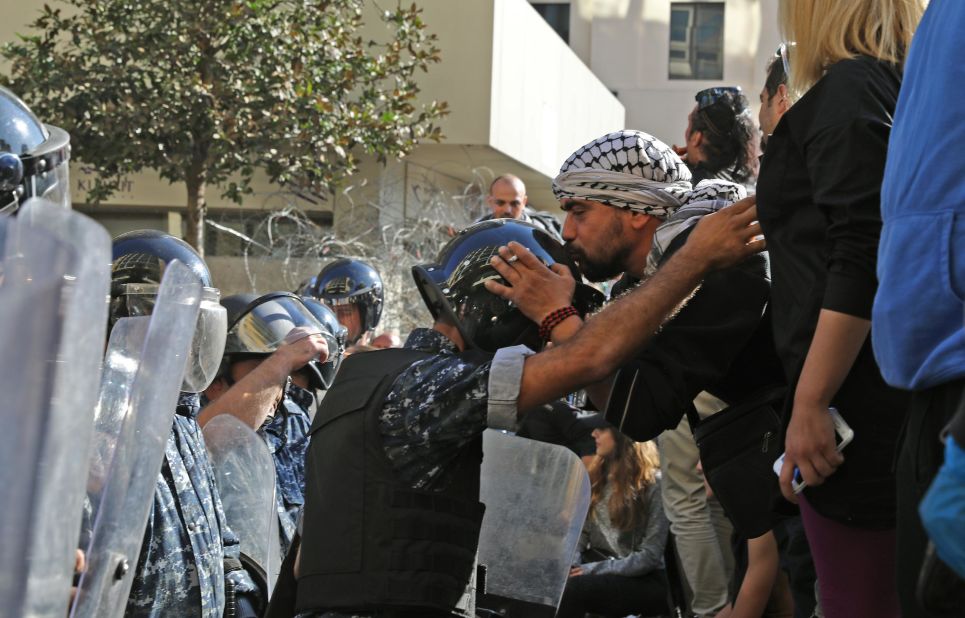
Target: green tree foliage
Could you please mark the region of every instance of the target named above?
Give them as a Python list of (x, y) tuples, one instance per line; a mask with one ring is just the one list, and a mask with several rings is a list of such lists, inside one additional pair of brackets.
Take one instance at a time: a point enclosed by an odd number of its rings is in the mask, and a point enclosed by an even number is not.
[(445, 103), (418, 104), (417, 72), (440, 60), (435, 35), (429, 34), (416, 4), (380, 11), (384, 35), (379, 41), (362, 36), (363, 28), (378, 36), (380, 29), (363, 23), (363, 0), (63, 0), (64, 8), (43, 6), (29, 33), (2, 48), (2, 55), (12, 63), (11, 75), (0, 78), (6, 86), (21, 96), (45, 122), (61, 126), (72, 134), (73, 158), (93, 166), (99, 174), (87, 199), (96, 203), (116, 191), (123, 176), (149, 167), (170, 182), (186, 184), (188, 240), (202, 252), (206, 187), (215, 186), (236, 203), (249, 192), (253, 170), (263, 168), (273, 182), (326, 192), (356, 169), (359, 154), (368, 153), (382, 160), (407, 154), (419, 140), (442, 138), (434, 121), (447, 112)]

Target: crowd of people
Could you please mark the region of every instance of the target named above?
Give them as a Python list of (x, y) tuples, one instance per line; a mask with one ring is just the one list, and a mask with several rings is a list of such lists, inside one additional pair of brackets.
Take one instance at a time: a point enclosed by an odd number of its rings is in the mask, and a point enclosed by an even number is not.
[[(530, 207), (522, 179), (507, 172), (491, 182), (486, 200), (492, 212), (456, 235), (433, 261), (412, 270), (433, 321), (405, 337), (377, 332), (387, 298), (378, 269), (358, 259), (334, 258), (295, 290), (221, 297), (203, 259), (185, 241), (148, 229), (114, 238), (103, 322), (108, 324), (100, 402), (77, 402), (93, 431), (88, 479), (78, 496), (76, 552), (52, 569), (72, 616), (328, 618), (522, 616), (885, 618), (961, 616), (965, 592), (965, 165), (959, 146), (965, 115), (959, 100), (965, 77), (957, 47), (965, 3), (951, 0), (816, 0), (782, 4), (781, 25), (788, 39), (769, 61), (756, 125), (740, 87), (714, 87), (696, 92), (682, 146), (669, 146), (644, 130), (621, 129), (589, 142), (566, 158), (551, 185), (563, 218)], [(555, 599), (505, 598), (485, 585), (503, 565), (481, 563), (480, 533), (486, 514), (481, 479), (486, 430), (509, 432), (522, 453), (536, 441), (560, 446), (590, 488), (580, 537)], [(43, 124), (4, 90), (2, 196), (0, 310), (18, 316), (13, 294), (34, 293), (37, 274), (19, 267), (28, 237), (56, 236), (40, 199), (66, 205), (67, 135)], [(5, 573), (0, 599), (25, 616), (34, 590)], [(37, 456), (38, 482), (78, 463), (48, 452)], [(12, 402), (34, 405), (51, 378), (24, 382)], [(246, 483), (262, 454), (271, 480)], [(234, 461), (213, 456), (229, 434)], [(14, 539), (6, 514), (0, 521), (5, 546)], [(23, 564), (37, 562), (28, 541)], [(49, 264), (70, 273), (68, 258)]]

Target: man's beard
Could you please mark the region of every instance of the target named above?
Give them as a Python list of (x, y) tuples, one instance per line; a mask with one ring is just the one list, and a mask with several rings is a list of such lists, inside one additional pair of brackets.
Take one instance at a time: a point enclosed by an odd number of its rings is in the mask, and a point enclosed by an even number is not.
[(566, 249), (579, 267), (584, 277), (591, 282), (602, 282), (610, 280), (623, 273), (629, 252), (627, 247), (621, 247), (610, 249), (607, 255), (591, 258), (587, 256), (583, 250), (575, 247), (567, 242)]

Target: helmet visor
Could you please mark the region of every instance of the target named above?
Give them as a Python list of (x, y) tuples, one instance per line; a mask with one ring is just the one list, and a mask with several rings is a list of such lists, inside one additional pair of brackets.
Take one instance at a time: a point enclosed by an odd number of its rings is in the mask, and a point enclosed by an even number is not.
[(230, 344), (225, 354), (270, 354), (277, 350), (291, 330), (297, 327), (306, 327), (313, 334), (320, 334), (325, 338), (331, 352), (338, 349), (338, 342), (312, 314), (309, 310), (297, 297), (287, 294), (280, 294), (268, 298), (251, 307), (238, 318), (229, 330)]
[[(198, 320), (196, 324), (182, 386), (183, 392), (200, 392), (207, 388), (216, 376), (224, 353), (227, 330), (227, 311), (219, 304), (220, 294), (219, 289), (204, 287), (202, 291)], [(149, 316), (153, 313), (160, 285), (155, 284), (123, 284), (121, 294), (113, 301), (117, 304), (111, 314), (115, 319), (123, 317)]]
[(198, 320), (191, 346), (182, 386), (183, 392), (202, 392), (208, 387), (217, 375), (223, 356), (227, 333), (227, 310), (219, 304), (220, 292), (214, 288), (203, 288)]
[(69, 137), (67, 133), (56, 127), (45, 125), (49, 135), (48, 139), (35, 150), (25, 157), (26, 161), (27, 173), (24, 179), (25, 199), (36, 197), (42, 198), (66, 208), (71, 208), (69, 173)]

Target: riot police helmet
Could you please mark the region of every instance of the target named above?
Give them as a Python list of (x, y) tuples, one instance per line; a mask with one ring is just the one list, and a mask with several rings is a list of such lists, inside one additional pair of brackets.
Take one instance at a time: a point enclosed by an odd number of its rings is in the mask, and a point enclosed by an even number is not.
[[(581, 281), (581, 274), (562, 243), (540, 228), (529, 223), (510, 219), (495, 219), (477, 223), (463, 230), (443, 248), (434, 263), (414, 266), (412, 270), (417, 286), (434, 319), (447, 321), (457, 327), (467, 347), (476, 348), (492, 353), (499, 348), (522, 344), (536, 350), (541, 344), (537, 325), (528, 319), (513, 303), (487, 291), (483, 283), (491, 278), (508, 285), (489, 263), (500, 247), (514, 240), (524, 246), (547, 266), (560, 263), (568, 267), (577, 281)], [(603, 295), (592, 287), (578, 282), (573, 305), (584, 315), (602, 306)]]
[(69, 170), (70, 146), (69, 135), (60, 128), (43, 124), (23, 102), (12, 92), (0, 86), (0, 214), (13, 213), (29, 198), (38, 197), (66, 207), (70, 206)]
[(335, 347), (331, 347), (332, 341), (329, 341), (329, 356), (328, 361), (319, 367), (323, 385), (326, 389), (330, 387), (343, 359), (348, 342), (348, 329), (339, 322), (334, 312), (328, 307), (316, 299), (303, 296), (302, 300), (306, 306), (312, 313), (326, 328), (334, 340)]
[[(259, 295), (255, 293), (243, 293), (227, 296), (222, 298), (220, 303), (226, 310), (229, 328), (255, 300), (259, 298)], [(226, 350), (228, 345), (226, 342)]]
[(317, 275), (314, 286), (309, 294), (330, 307), (338, 314), (339, 308), (348, 305), (356, 307), (359, 315), (360, 327), (358, 333), (350, 333), (350, 344), (354, 344), (365, 334), (378, 326), (382, 313), (384, 301), (383, 283), (378, 271), (368, 264), (356, 259), (340, 258), (326, 265)]
[(225, 352), (227, 358), (267, 356), (275, 352), (285, 342), (293, 329), (302, 328), (306, 335), (320, 334), (325, 340), (330, 354), (323, 364), (314, 359), (306, 365), (313, 388), (327, 389), (331, 384), (341, 358), (341, 353), (344, 349), (344, 336), (340, 339), (342, 328), (331, 315), (337, 329), (334, 333), (331, 324), (319, 320), (308, 306), (306, 300), (290, 292), (272, 292), (253, 299), (238, 311), (233, 311), (238, 304), (246, 295), (226, 298), (232, 310), (232, 318), (229, 324)]
[(303, 297), (311, 297), (315, 287), (317, 279), (317, 276), (312, 276), (302, 281), (298, 286), (295, 291), (296, 294)]
[(219, 303), (220, 291), (212, 285), (212, 279), (206, 263), (195, 250), (183, 240), (156, 230), (137, 230), (117, 236), (113, 243), (110, 320), (112, 325), (120, 318), (148, 315), (152, 313), (164, 272), (168, 265), (176, 260), (190, 269), (198, 278), (203, 287), (199, 313), (182, 387), (183, 392), (201, 392), (213, 381), (221, 364), (227, 330), (227, 312)]

